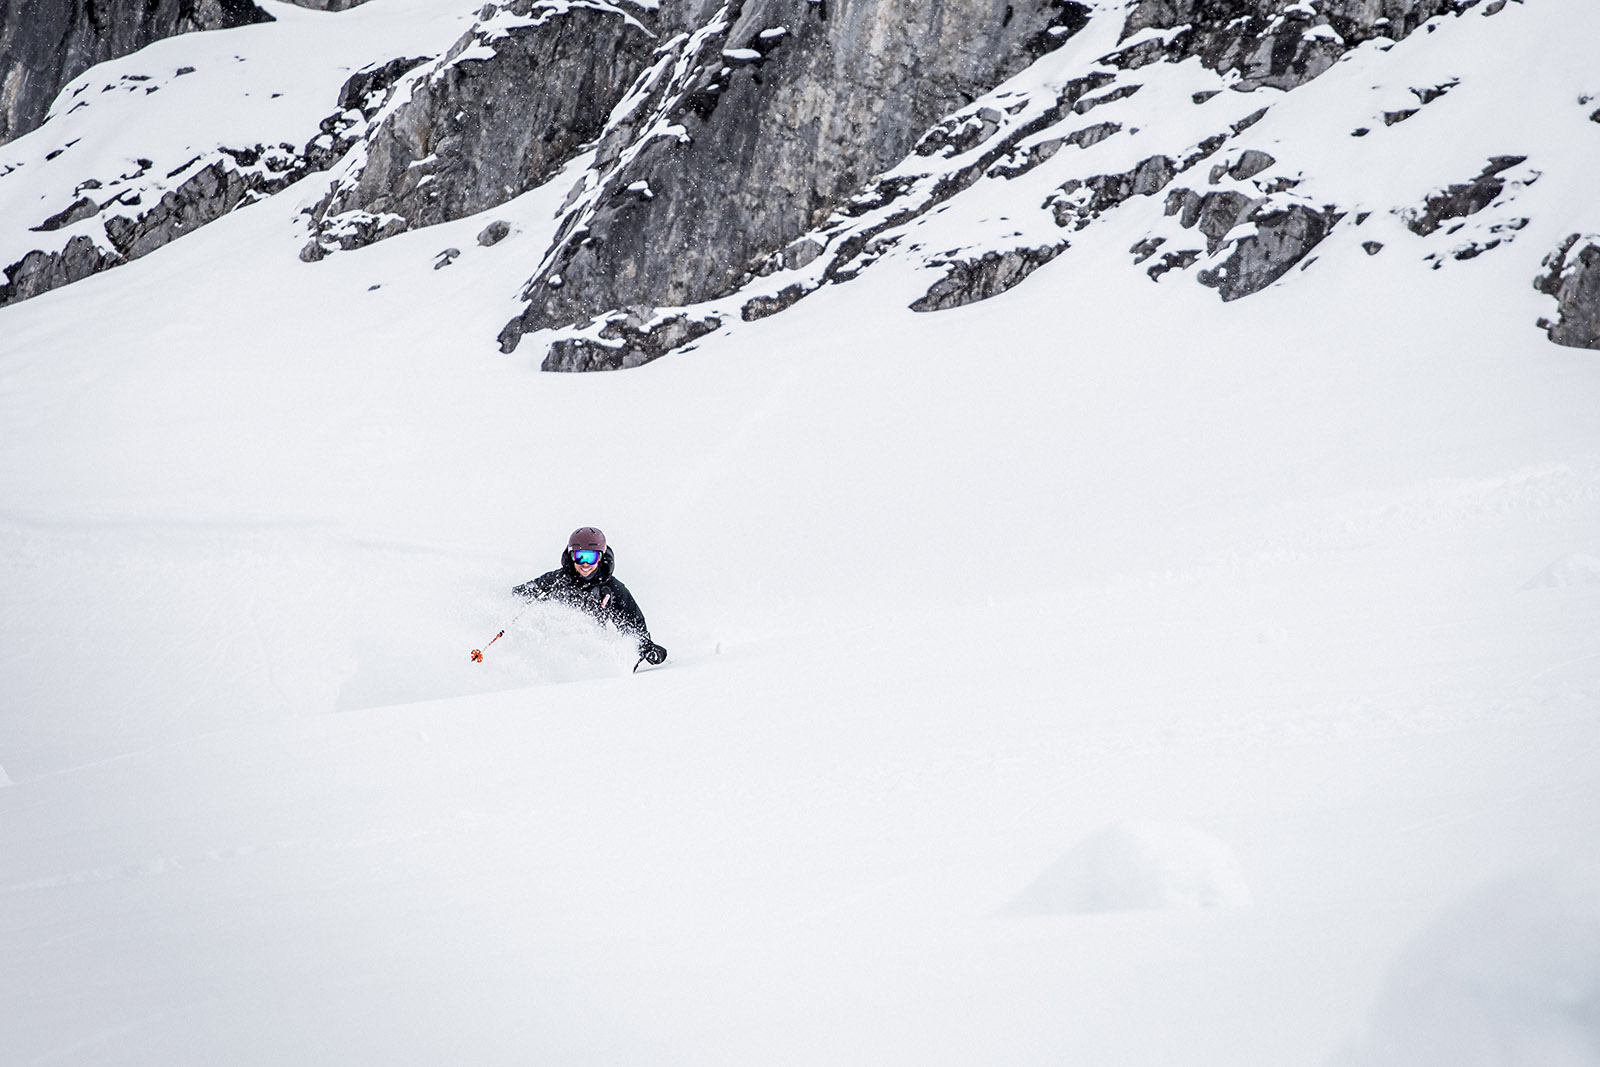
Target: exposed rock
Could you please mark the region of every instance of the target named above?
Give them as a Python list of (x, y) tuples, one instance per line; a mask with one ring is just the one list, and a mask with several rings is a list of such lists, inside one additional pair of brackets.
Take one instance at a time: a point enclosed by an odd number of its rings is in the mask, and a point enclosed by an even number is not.
[(36, 232), (51, 232), (98, 214), (101, 209), (99, 202), (89, 197), (82, 197), (64, 210), (48, 218), (37, 226), (30, 228)]
[[(427, 58), (403, 58), (357, 72), (342, 87), (339, 98), (341, 109), (320, 122), (321, 132), (300, 150), (289, 144), (222, 147), (209, 160), (200, 155), (165, 173), (169, 180), (191, 171), (190, 176), (147, 208), (139, 188), (126, 188), (102, 202), (81, 194), (71, 205), (32, 228), (38, 232), (51, 232), (103, 214), (105, 235), (112, 248), (86, 255), (81, 241), (93, 239), (78, 234), (61, 250), (36, 249), (10, 268), (9, 274), (29, 262), (28, 282), (0, 287), (0, 306), (70, 283), (141, 256), (248, 203), (280, 191), (307, 174), (328, 168), (353, 145), (368, 119), (376, 114), (388, 90), (405, 72), (424, 62)], [(349, 248), (405, 230), (402, 218), (355, 213), (329, 228), (326, 246), (313, 241), (299, 255), (304, 262), (316, 262), (331, 248)], [(140, 158), (135, 171), (120, 175), (122, 181), (135, 182), (149, 172), (155, 162)], [(80, 184), (75, 193), (102, 188), (102, 182), (91, 179)]]
[[(1239, 76), (1233, 87), (1244, 92), (1263, 86), (1290, 90), (1324, 73), (1344, 52), (1366, 41), (1382, 37), (1401, 40), (1434, 16), (1471, 9), (1479, 0), (1329, 0), (1313, 5), (1294, 0), (1138, 0), (1129, 12), (1122, 34), (1123, 41), (1146, 29), (1179, 30), (1164, 43), (1161, 57), (1171, 62), (1197, 56), (1208, 69)], [(1149, 41), (1119, 54), (1150, 48)], [(1141, 62), (1154, 61), (1141, 55)]]
[(1547, 272), (1534, 280), (1534, 288), (1557, 299), (1557, 316), (1554, 322), (1541, 319), (1539, 325), (1546, 330), (1550, 341), (1569, 347), (1600, 349), (1600, 235), (1575, 234), (1569, 235), (1558, 249), (1544, 258)]
[(1224, 175), (1238, 181), (1247, 180), (1275, 165), (1276, 159), (1269, 153), (1254, 149), (1246, 149), (1233, 164), (1214, 167), (1210, 176), (1210, 184), (1216, 184)]
[[(347, 251), (354, 250), (408, 231), (407, 221), (402, 216), (391, 214), (375, 214), (364, 212), (348, 212), (331, 221), (335, 223), (324, 229), (313, 243), (319, 244), (326, 252), (330, 247)], [(309, 261), (306, 251), (302, 250), (301, 259)]]
[(1208, 252), (1214, 253), (1221, 247), (1227, 234), (1265, 200), (1234, 190), (1209, 192), (1203, 195), (1188, 189), (1174, 189), (1166, 198), (1165, 213), (1169, 215), (1179, 214), (1179, 223), (1186, 228), (1196, 228), (1208, 238)]
[(1122, 126), (1114, 122), (1103, 122), (1082, 128), (1064, 136), (1043, 141), (1030, 146), (1024, 151), (1011, 153), (987, 172), (990, 177), (1015, 178), (1027, 173), (1042, 163), (1055, 156), (1063, 147), (1069, 146), (1088, 148), (1121, 131)]
[(772, 295), (759, 295), (746, 302), (741, 309), (741, 318), (745, 321), (755, 321), (778, 313), (792, 306), (811, 291), (803, 285), (793, 284)]
[(1260, 291), (1281, 277), (1312, 250), (1344, 215), (1331, 207), (1319, 211), (1301, 204), (1292, 204), (1284, 208), (1264, 211), (1258, 208), (1250, 219), (1256, 231), (1236, 239), (1230, 257), (1213, 270), (1201, 270), (1197, 279), (1204, 285), (1217, 288), (1224, 301), (1230, 301)]
[(804, 237), (793, 242), (783, 250), (782, 264), (785, 269), (798, 270), (815, 261), (825, 250), (823, 243), (811, 237)]
[(348, 10), (368, 1), (369, 0), (286, 0), (286, 2), (308, 9), (332, 12), (338, 12)]
[(320, 134), (307, 143), (303, 151), (305, 172), (328, 170), (346, 155), (367, 130), (367, 123), (376, 116), (392, 87), (407, 73), (434, 57), (401, 57), (358, 70), (342, 85), (338, 98), (339, 110), (320, 121)]
[(405, 74), (435, 57), (424, 56), (420, 57), (398, 57), (383, 63), (370, 65), (359, 70), (346, 80), (339, 93), (337, 103), (341, 110), (355, 109), (370, 112), (374, 110), (388, 90)]
[(1166, 59), (1167, 43), (1160, 39), (1150, 39), (1100, 57), (1100, 63), (1125, 71), (1138, 69)]
[(1518, 156), (1492, 157), (1480, 175), (1468, 182), (1453, 185), (1427, 198), (1421, 208), (1405, 212), (1406, 226), (1421, 237), (1431, 234), (1448, 221), (1472, 215), (1486, 208), (1498, 198), (1505, 189), (1506, 181), (1498, 174), (1525, 161), (1526, 157)]
[[(690, 25), (619, 110), (624, 117), (600, 142), (592, 188), (570, 211), (556, 249), (523, 292), (529, 308), (501, 337), (505, 347), (523, 333), (582, 322), (610, 308), (633, 306), (684, 307), (733, 292), (764, 258), (787, 247), (832, 213), (874, 176), (911, 154), (923, 131), (1063, 42), (1087, 22), (1088, 8), (1068, 0), (882, 0), (876, 4), (759, 3), (712, 5), (668, 0), (660, 14), (664, 25)], [(935, 153), (983, 143), (986, 125), (982, 114), (929, 143)], [(655, 193), (647, 202), (618, 194), (641, 180)], [(725, 54), (758, 51), (759, 61), (732, 65)], [(777, 24), (789, 31), (774, 40), (761, 35)], [(565, 279), (560, 289), (544, 284), (552, 274)]]
[(1078, 114), (1084, 114), (1095, 107), (1131, 97), (1143, 87), (1139, 84), (1123, 85), (1103, 95), (1092, 97), (1087, 97), (1078, 101), (1074, 106), (1073, 111)]
[(625, 369), (641, 365), (721, 327), (721, 320), (715, 317), (697, 318), (687, 314), (678, 314), (645, 321), (638, 315), (615, 315), (600, 332), (601, 341), (584, 338), (559, 339), (551, 347), (541, 366), (544, 371), (588, 371)]
[[(258, 145), (248, 150), (225, 150), (147, 208), (136, 192), (123, 192), (101, 204), (85, 197), (33, 229), (49, 232), (105, 212), (103, 228), (112, 249), (100, 249), (88, 235), (76, 234), (60, 251), (34, 250), (5, 270), (12, 282), (0, 288), (0, 306), (22, 300), (141, 256), (257, 198), (280, 190), (302, 175), (301, 160), (282, 145), (270, 149)], [(190, 169), (198, 159), (168, 175), (173, 177)]]
[(1459, 79), (1453, 79), (1434, 86), (1420, 88), (1412, 87), (1409, 91), (1418, 98), (1420, 105), (1424, 106), (1445, 95), (1459, 84)]
[(216, 162), (200, 170), (176, 189), (164, 195), (152, 209), (135, 217), (113, 216), (105, 224), (107, 237), (125, 261), (138, 258), (178, 237), (220, 217), (239, 205), (250, 188), (238, 171)]
[[(1434, 270), (1441, 269), (1449, 261), (1461, 262), (1470, 260), (1512, 241), (1516, 233), (1526, 227), (1530, 220), (1524, 217), (1496, 222), (1486, 227), (1476, 227), (1474, 237), (1451, 249), (1432, 251), (1423, 258)], [(1463, 227), (1465, 223), (1456, 223), (1448, 232), (1452, 233)]]
[(1233, 123), (1230, 127), (1235, 135), (1239, 134), (1258, 123), (1269, 111), (1270, 107), (1263, 107), (1253, 112), (1237, 122)]
[(910, 305), (912, 311), (923, 312), (948, 309), (984, 300), (1013, 288), (1041, 266), (1053, 259), (1069, 246), (1064, 242), (1036, 248), (1014, 249), (1003, 253), (990, 251), (975, 259), (935, 261), (935, 265), (949, 266), (947, 277), (932, 285), (926, 294)]
[(1134, 264), (1142, 263), (1153, 255), (1166, 241), (1165, 237), (1156, 236), (1143, 239), (1129, 248), (1129, 253), (1134, 255)]
[(70, 239), (62, 251), (51, 253), (34, 250), (4, 270), (8, 281), (0, 287), (0, 306), (34, 296), (98, 272), (118, 261), (116, 256), (103, 250), (88, 236), (78, 235)]
[(1153, 280), (1158, 280), (1164, 274), (1176, 269), (1186, 269), (1199, 260), (1203, 253), (1198, 249), (1189, 249), (1165, 253), (1158, 262), (1147, 269), (1148, 276)]
[(57, 94), (72, 79), (95, 64), (128, 55), (160, 39), (187, 32), (229, 28), (273, 19), (250, 0), (142, 0), (138, 3), (99, 3), (94, 0), (0, 0), (0, 145), (40, 126)]
[(1168, 185), (1180, 170), (1179, 164), (1165, 155), (1156, 155), (1145, 159), (1127, 172), (1095, 176), (1085, 179), (1073, 179), (1063, 184), (1047, 203), (1053, 214), (1057, 225), (1082, 230), (1102, 213), (1136, 195), (1152, 195)]
[[(361, 156), (314, 212), (322, 232), (344, 228), (340, 218), (350, 213), (399, 216), (410, 229), (460, 218), (497, 206), (545, 181), (603, 131), (612, 109), (650, 58), (655, 36), (631, 14), (609, 4), (537, 5), (531, 0), (519, 0), (505, 7), (486, 6), (478, 24), (431, 69), (411, 81), (409, 98), (367, 135)], [(405, 73), (393, 64), (374, 74), (378, 86)], [(366, 86), (347, 86), (346, 96), (360, 96)]]
[(477, 235), (477, 242), (480, 246), (487, 247), (493, 246), (506, 238), (511, 233), (511, 224), (503, 220), (498, 220), (491, 223)]
[(915, 145), (914, 150), (917, 155), (927, 157), (935, 154), (947, 157), (963, 154), (990, 139), (1000, 128), (1002, 117), (999, 112), (991, 108), (984, 108), (975, 113), (945, 120), (931, 130)]

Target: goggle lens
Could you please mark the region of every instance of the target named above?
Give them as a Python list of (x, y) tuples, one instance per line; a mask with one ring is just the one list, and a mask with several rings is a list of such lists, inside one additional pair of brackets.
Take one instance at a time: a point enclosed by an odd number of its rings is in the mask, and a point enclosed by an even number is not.
[(571, 552), (574, 563), (587, 566), (597, 564), (601, 555), (599, 551), (591, 549), (575, 549)]

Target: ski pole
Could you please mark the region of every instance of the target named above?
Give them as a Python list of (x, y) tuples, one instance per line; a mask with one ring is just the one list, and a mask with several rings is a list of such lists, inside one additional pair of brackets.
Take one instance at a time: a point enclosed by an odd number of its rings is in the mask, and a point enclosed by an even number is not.
[[(473, 649), (471, 652), (471, 658), (473, 662), (483, 662), (483, 650)], [(505, 634), (505, 630), (501, 629), (484, 647), (485, 650)]]
[[(482, 662), (484, 652), (506, 633), (503, 627), (481, 650), (476, 648), (471, 651), (471, 661), (476, 662)], [(531, 600), (507, 623), (507, 628), (515, 624), (532, 604)]]

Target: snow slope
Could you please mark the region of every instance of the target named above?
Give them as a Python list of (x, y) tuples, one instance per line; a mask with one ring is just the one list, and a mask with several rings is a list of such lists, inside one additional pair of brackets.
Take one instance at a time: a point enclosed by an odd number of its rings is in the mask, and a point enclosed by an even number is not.
[[(1593, 13), (1579, 0), (1509, 6), (1495, 33), (1546, 47), (1538, 64), (1464, 44), (1446, 72), (1429, 34), (1393, 51), (1392, 85), (1454, 75), (1462, 86), (1408, 122), (1438, 122), (1430, 142), (1527, 155), (1546, 175), (1518, 195), (1531, 222), (1511, 246), (1433, 271), (1422, 247), (1340, 257), (1228, 306), (1180, 274), (1155, 285), (1123, 257), (1142, 234), (1109, 219), (1010, 294), (931, 316), (902, 310), (928, 281), (917, 262), (887, 257), (854, 281), (634, 371), (541, 376), (536, 353), (493, 349), (571, 178), (493, 212), (303, 265), (300, 185), (110, 272), (0, 311), (0, 1060), (17, 1064), (1598, 1064), (1600, 730), (1600, 361), (1544, 341), (1530, 278), (1551, 237), (1582, 227), (1600, 131), (1523, 120), (1515, 147), (1490, 137), (1543, 99), (1578, 98), (1592, 72)], [(517, 615), (508, 587), (552, 566), (569, 529), (604, 528), (670, 664), (635, 676), (615, 646), (550, 614)], [(1353, 181), (1325, 138), (1350, 106), (1365, 57), (1288, 96), (1259, 130), (1322, 181)], [(1004, 202), (969, 199), (938, 218), (970, 246), (991, 239)], [(378, 3), (251, 29), (288, 36), (383, 13)], [(202, 63), (233, 48), (220, 34), (162, 42)], [(513, 222), (513, 236), (488, 249), (473, 240), (491, 217)], [(481, 666), (466, 655), (506, 627)], [(1493, 123), (1472, 100), (1506, 100)]]

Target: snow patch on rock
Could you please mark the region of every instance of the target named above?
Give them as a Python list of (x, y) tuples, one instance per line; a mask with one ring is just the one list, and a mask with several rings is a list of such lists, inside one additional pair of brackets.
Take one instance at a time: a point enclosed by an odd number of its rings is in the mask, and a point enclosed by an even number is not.
[(1179, 910), (1251, 906), (1254, 900), (1231, 846), (1189, 825), (1164, 822), (1119, 822), (1095, 832), (1056, 861), (1014, 900), (1007, 910), (1010, 914), (1033, 915), (1091, 913), (1137, 910)]

